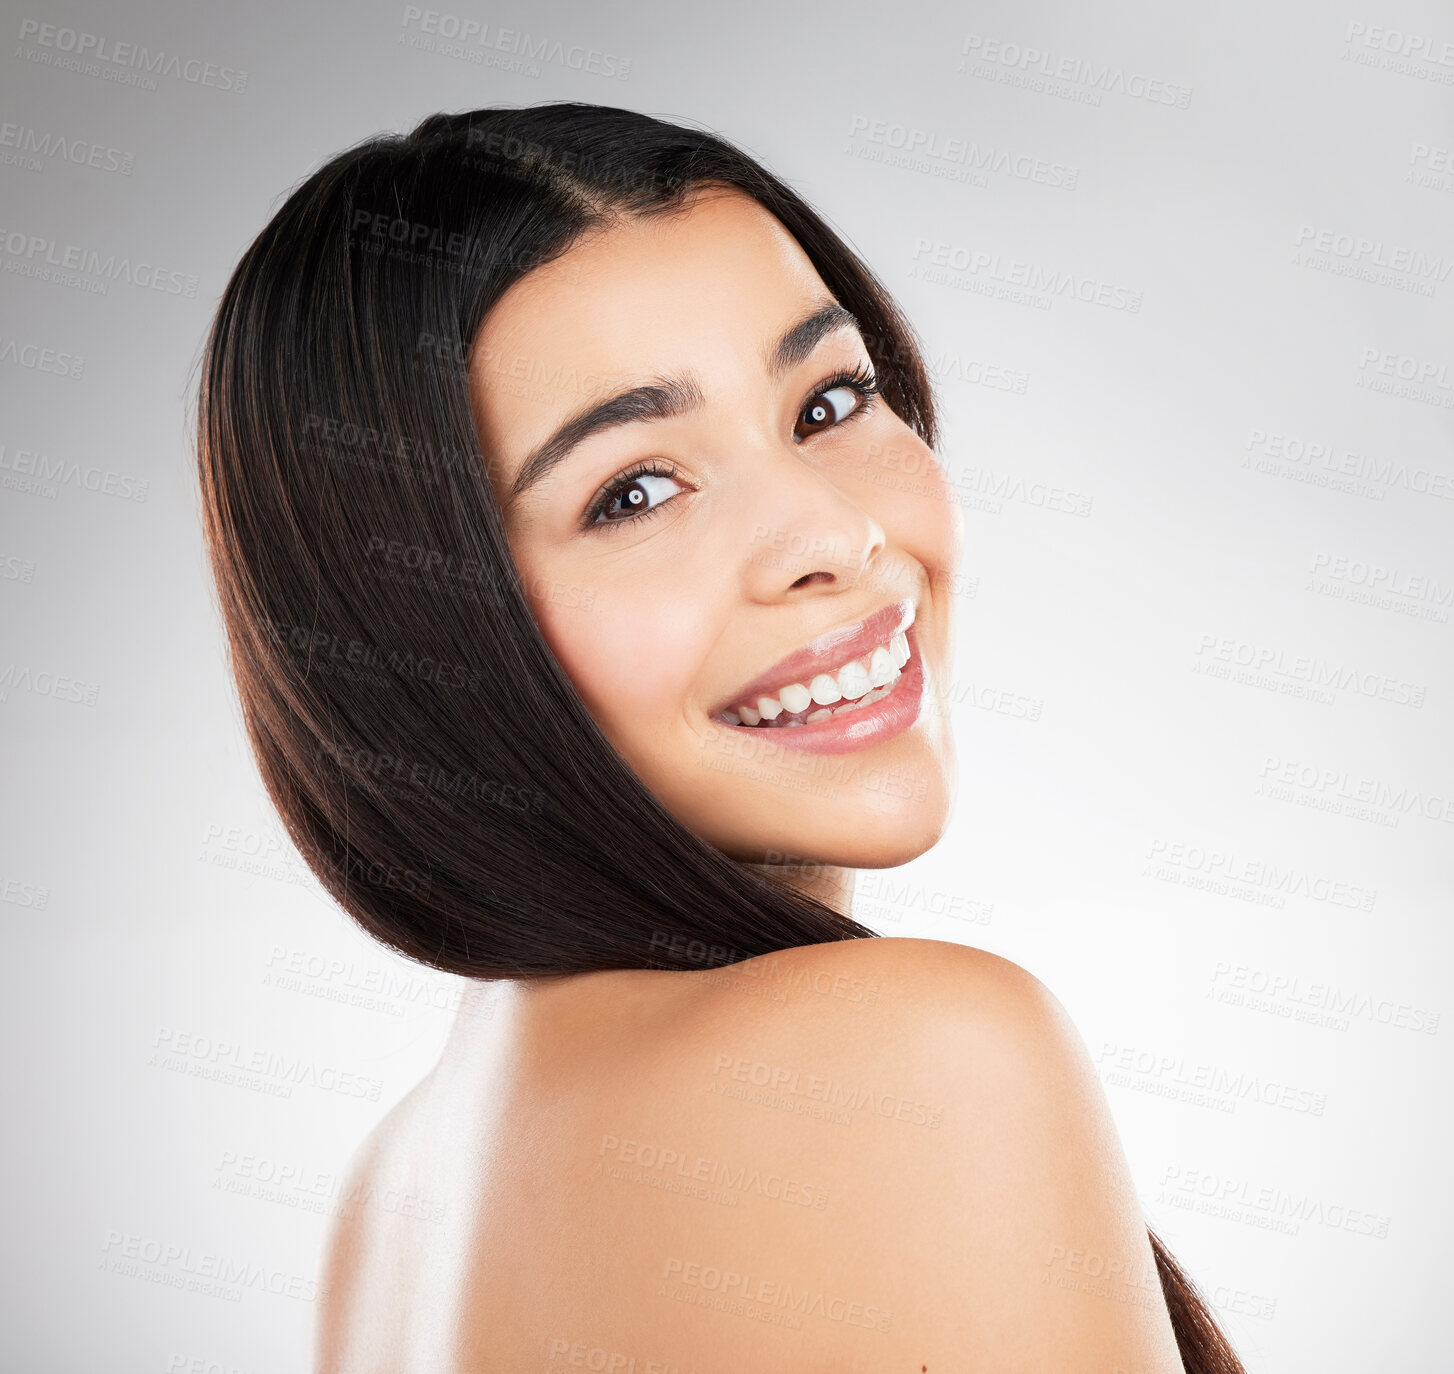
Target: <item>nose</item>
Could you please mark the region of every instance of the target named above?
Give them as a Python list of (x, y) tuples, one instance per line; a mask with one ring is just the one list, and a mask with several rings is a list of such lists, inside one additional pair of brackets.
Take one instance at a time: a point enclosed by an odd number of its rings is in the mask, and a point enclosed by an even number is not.
[(877, 565), (887, 544), (885, 532), (874, 517), (831, 480), (830, 476), (794, 452), (786, 452), (763, 464), (755, 480), (764, 497), (753, 505), (749, 518), (745, 573), (747, 595), (753, 600), (769, 604), (805, 595), (833, 593), (862, 584)]

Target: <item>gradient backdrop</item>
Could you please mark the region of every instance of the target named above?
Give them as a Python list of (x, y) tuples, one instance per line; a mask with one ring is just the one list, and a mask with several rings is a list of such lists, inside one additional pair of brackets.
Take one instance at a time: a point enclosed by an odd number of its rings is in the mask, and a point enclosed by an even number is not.
[(816, 204), (887, 281), (924, 337), (943, 399), (946, 459), (966, 513), (955, 708), (963, 781), (951, 832), (932, 856), (859, 881), (860, 916), (882, 932), (973, 943), (1025, 964), (1064, 1000), (1101, 1068), (1149, 1218), (1205, 1288), (1253, 1371), (1447, 1369), (1434, 1313), (1449, 1290), (1450, 899), (1454, 851), (1454, 541), (1454, 14), (1446, 4), (1235, 4), (1194, 11), (1141, 3), (728, 5), (387, 3), (6, 4), (0, 85), (0, 722), (5, 742), (0, 904), (5, 939), (4, 1366), (15, 1370), (267, 1374), (305, 1369), (322, 1237), (349, 1151), (435, 1059), (460, 985), (392, 958), (352, 928), (281, 837), (246, 750), (203, 560), (187, 424), (199, 343), (231, 267), (289, 188), (334, 151), (440, 109), (576, 98), (702, 123), (745, 145)]

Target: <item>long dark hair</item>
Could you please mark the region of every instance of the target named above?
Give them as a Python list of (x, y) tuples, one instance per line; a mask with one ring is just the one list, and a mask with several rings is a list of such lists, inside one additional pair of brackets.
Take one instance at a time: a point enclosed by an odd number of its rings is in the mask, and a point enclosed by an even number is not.
[[(266, 786), (294, 842), (328, 891), (367, 932), (406, 957), (479, 980), (635, 968), (709, 969), (778, 950), (875, 934), (810, 897), (724, 855), (674, 818), (609, 744), (541, 636), (508, 546), (473, 417), (467, 376), (472, 344), (489, 309), (513, 283), (613, 214), (669, 215), (693, 188), (718, 184), (753, 196), (795, 237), (831, 293), (858, 319), (887, 404), (932, 448), (937, 440), (932, 389), (913, 330), (877, 278), (798, 195), (744, 152), (713, 134), (614, 107), (561, 103), (429, 117), (408, 135), (373, 138), (329, 161), (301, 184), (246, 251), (225, 290), (202, 358), (197, 445), (206, 538), (248, 735)], [(1242, 1370), (1200, 1297), (1153, 1233), (1154, 1252), (1187, 1370), (1234, 1374)]]

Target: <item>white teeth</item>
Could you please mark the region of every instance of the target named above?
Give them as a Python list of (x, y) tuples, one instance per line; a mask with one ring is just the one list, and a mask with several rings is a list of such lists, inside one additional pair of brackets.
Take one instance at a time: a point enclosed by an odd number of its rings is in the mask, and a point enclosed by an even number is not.
[(859, 700), (837, 708), (833, 713), (836, 717), (873, 704), (887, 696), (893, 688), (894, 684), (890, 683), (884, 687), (875, 689)]
[[(820, 673), (813, 676), (808, 684), (793, 683), (781, 689), (776, 696), (765, 695), (757, 697), (755, 706), (743, 704), (721, 715), (730, 724), (754, 727), (775, 722), (786, 728), (834, 715), (881, 700), (899, 677), (911, 654), (906, 632), (900, 632), (865, 658), (847, 662), (834, 673)], [(802, 717), (811, 707), (820, 707), (804, 718), (777, 720), (781, 716)]]
[(812, 678), (809, 688), (812, 701), (821, 706), (829, 706), (843, 699), (843, 694), (835, 677), (828, 673), (821, 673)]
[[(778, 726), (771, 728), (791, 728), (846, 714), (874, 704), (886, 697), (894, 690), (902, 673), (895, 669), (889, 682), (873, 689), (857, 700), (849, 701), (831, 708), (824, 707), (813, 710), (806, 715), (790, 719), (785, 717)], [(741, 709), (741, 724), (748, 726), (758, 725), (760, 721), (751, 718), (759, 714), (746, 707)], [(723, 712), (724, 719), (738, 713)]]
[(877, 687), (884, 685), (896, 674), (898, 666), (887, 648), (880, 647), (874, 650), (869, 665), (869, 679), (872, 686)]
[(798, 713), (806, 710), (812, 700), (812, 696), (808, 689), (801, 683), (794, 683), (780, 690), (778, 696), (784, 710), (790, 713)]
[(851, 700), (861, 697), (871, 689), (871, 684), (868, 671), (861, 661), (855, 659), (838, 670), (838, 683), (844, 698)]

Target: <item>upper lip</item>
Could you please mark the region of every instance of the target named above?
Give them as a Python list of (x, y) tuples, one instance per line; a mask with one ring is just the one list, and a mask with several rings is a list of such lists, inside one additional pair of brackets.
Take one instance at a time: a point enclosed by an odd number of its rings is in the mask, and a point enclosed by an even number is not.
[(800, 682), (807, 687), (818, 673), (832, 672), (887, 642), (912, 624), (916, 608), (914, 600), (907, 598), (881, 608), (865, 617), (824, 632), (802, 648), (782, 659), (747, 683), (719, 705), (714, 715), (742, 704), (754, 704), (758, 697), (773, 695), (784, 686)]

